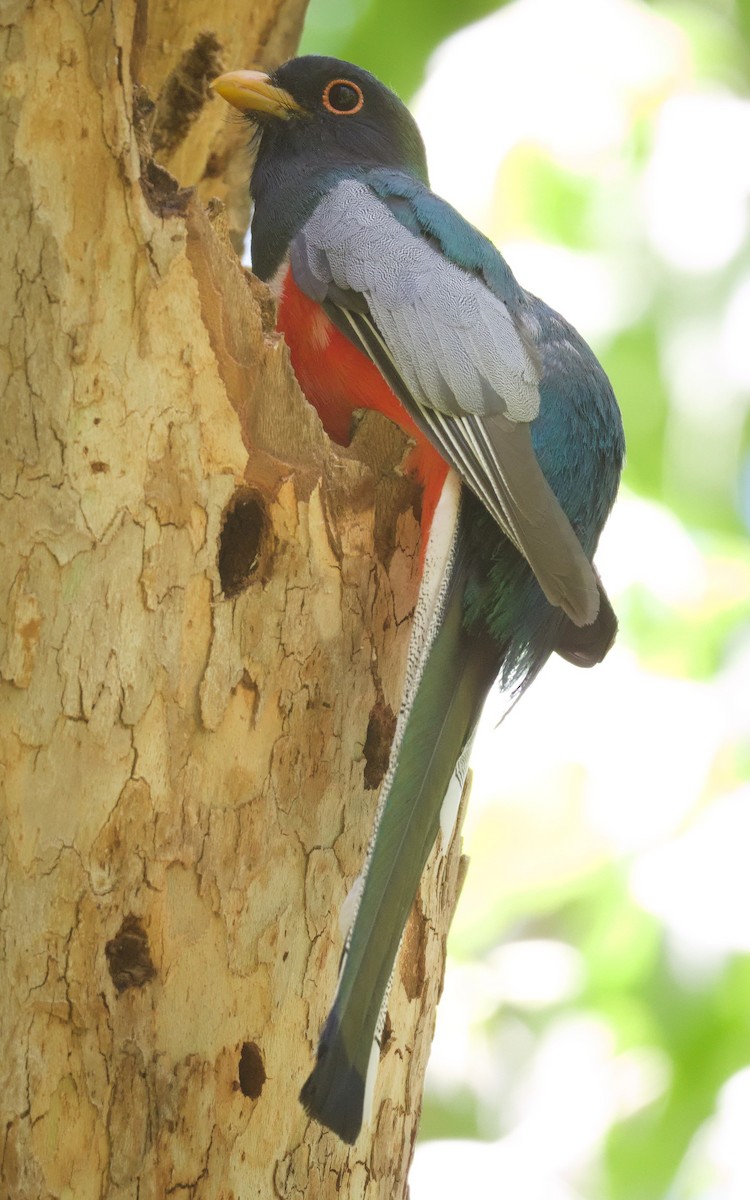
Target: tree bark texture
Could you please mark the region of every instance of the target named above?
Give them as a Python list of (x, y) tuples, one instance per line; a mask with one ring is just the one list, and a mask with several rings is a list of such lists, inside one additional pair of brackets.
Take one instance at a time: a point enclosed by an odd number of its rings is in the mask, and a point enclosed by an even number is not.
[(392, 994), (372, 1124), (351, 1150), (307, 1118), (297, 1101), (334, 988), (341, 945), (336, 914), (364, 858), (398, 705), (418, 576), (418, 494), (398, 469), (406, 442), (387, 422), (368, 414), (347, 450), (332, 446), (299, 391), (264, 288), (241, 268), (233, 247), (246, 219), (247, 133), (207, 91), (207, 80), (224, 68), (279, 61), (295, 51), (304, 0), (235, 1), (5, 0), (0, 18), (4, 67), (0, 98), (3, 175), (0, 252), (1, 458), (0, 686), (2, 1046), (0, 1052), (0, 1195), (14, 1200), (299, 1197), (400, 1197), (405, 1191), (449, 923), (461, 868), (459, 848), (431, 861), (404, 940)]

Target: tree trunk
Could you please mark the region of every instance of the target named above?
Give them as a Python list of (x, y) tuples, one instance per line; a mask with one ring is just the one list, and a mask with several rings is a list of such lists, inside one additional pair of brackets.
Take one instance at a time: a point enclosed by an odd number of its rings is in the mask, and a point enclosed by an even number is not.
[(363, 861), (398, 705), (417, 584), (418, 495), (398, 470), (406, 443), (388, 422), (368, 414), (349, 449), (332, 448), (296, 385), (265, 289), (242, 269), (231, 244), (247, 217), (245, 127), (207, 94), (206, 81), (224, 68), (279, 61), (294, 51), (305, 0), (258, 0), (250, 11), (232, 1), (6, 3), (3, 10), (4, 74), (0, 95), (4, 172), (0, 283), (2, 404), (0, 634), (3, 1035), (0, 1069), (2, 1128), (0, 1195), (15, 1200), (190, 1197), (402, 1197), (417, 1125), (423, 1076), (460, 868), (459, 849), (431, 860), (398, 963), (372, 1122), (351, 1150), (306, 1117), (297, 1100), (335, 984), (341, 941), (335, 914)]

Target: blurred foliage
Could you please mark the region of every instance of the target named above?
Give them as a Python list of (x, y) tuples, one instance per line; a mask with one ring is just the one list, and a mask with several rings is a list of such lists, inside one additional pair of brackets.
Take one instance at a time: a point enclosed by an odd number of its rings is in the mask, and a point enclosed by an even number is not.
[[(663, 839), (674, 842), (728, 794), (748, 787), (750, 760), (745, 723), (727, 718), (726, 680), (739, 669), (750, 626), (750, 464), (750, 303), (736, 310), (749, 318), (743, 353), (732, 369), (722, 367), (729, 315), (750, 280), (750, 229), (726, 257), (693, 265), (661, 251), (646, 218), (644, 200), (669, 94), (663, 93), (634, 109), (613, 170), (574, 164), (529, 138), (510, 149), (497, 173), (490, 233), (500, 245), (523, 241), (564, 248), (581, 264), (602, 264), (623, 284), (619, 314), (595, 344), (621, 401), (628, 440), (627, 488), (652, 506), (654, 524), (633, 525), (632, 562), (657, 559), (627, 582), (618, 600), (623, 641), (644, 670), (710, 693), (718, 716), (706, 754), (709, 766), (694, 809)], [(472, 1041), (460, 1079), (427, 1090), (423, 1112), (421, 1138), (510, 1138), (524, 1087), (547, 1042), (575, 1017), (600, 1023), (613, 1038), (613, 1056), (646, 1055), (641, 1100), (613, 1115), (587, 1173), (573, 1179), (575, 1195), (594, 1200), (735, 1200), (741, 1191), (717, 1185), (715, 1167), (694, 1155), (721, 1106), (720, 1088), (750, 1063), (750, 959), (728, 944), (698, 964), (680, 960), (680, 941), (665, 918), (646, 910), (631, 886), (638, 851), (619, 858), (586, 814), (586, 771), (570, 763), (540, 785), (559, 798), (557, 808), (536, 807), (526, 819), (499, 806), (482, 811), (476, 826), (471, 872), (451, 935), (450, 952), (459, 974), (473, 963), (488, 973), (502, 944), (543, 939), (574, 949), (583, 962), (582, 983), (567, 996), (536, 1007), (490, 994), (481, 1015), (470, 1020)], [(488, 0), (312, 0), (302, 50), (348, 58), (372, 70), (407, 99), (423, 83), (429, 56), (452, 31), (503, 6)], [(692, 96), (747, 97), (750, 92), (750, 0), (671, 0), (648, 8), (672, 23), (689, 48), (691, 78), (676, 83)], [(694, 151), (708, 156), (685, 177), (686, 204), (714, 172), (711, 144), (725, 133), (718, 125)], [(695, 867), (695, 886), (709, 903), (721, 887), (722, 861), (707, 861)], [(497, 1062), (498, 1079), (491, 1086), (477, 1082), (476, 1063)], [(456, 102), (471, 104), (471, 62), (466, 63)], [(660, 541), (661, 515), (668, 514), (680, 537)], [(735, 162), (750, 161), (741, 136), (736, 143)], [(721, 234), (725, 216), (718, 212), (713, 232)], [(623, 745), (624, 756), (638, 755), (638, 746)], [(505, 790), (500, 765), (496, 791)]]
[(493, 0), (413, 0), (329, 0), (312, 0), (308, 13), (300, 52), (331, 55), (353, 62), (369, 70), (404, 98), (410, 97), (421, 83), (429, 56), (439, 43), (457, 29), (497, 9), (500, 5)]
[[(496, 0), (394, 0), (311, 0), (299, 53), (325, 54), (347, 59), (371, 71), (407, 100), (422, 83), (430, 55), (449, 34), (504, 6)], [(750, 76), (750, 0), (705, 0), (676, 0), (652, 6), (687, 30), (696, 49), (698, 67), (704, 76), (720, 77), (737, 91), (748, 91)]]

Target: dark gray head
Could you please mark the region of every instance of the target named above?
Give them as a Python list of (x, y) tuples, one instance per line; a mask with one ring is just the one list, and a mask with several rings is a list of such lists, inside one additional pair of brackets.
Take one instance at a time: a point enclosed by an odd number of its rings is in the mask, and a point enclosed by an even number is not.
[(260, 138), (258, 165), (263, 173), (295, 165), (306, 174), (316, 175), (322, 170), (339, 170), (343, 176), (354, 167), (383, 167), (407, 172), (427, 182), (425, 151), (421, 135), (408, 109), (394, 93), (368, 72), (348, 62), (331, 57), (305, 56), (289, 60), (269, 76), (257, 71), (240, 71), (221, 76), (212, 86), (230, 103), (241, 110), (258, 127)]

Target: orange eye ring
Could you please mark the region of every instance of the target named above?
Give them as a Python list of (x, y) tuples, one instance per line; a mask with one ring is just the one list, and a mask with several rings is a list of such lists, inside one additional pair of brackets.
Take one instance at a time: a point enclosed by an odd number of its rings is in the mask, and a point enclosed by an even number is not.
[[(356, 114), (363, 108), (364, 100), (362, 90), (357, 84), (350, 80), (341, 78), (332, 80), (325, 87), (322, 97), (322, 103), (328, 111), (336, 115), (348, 116)], [(336, 107), (331, 99), (330, 94), (333, 89), (340, 86), (344, 86), (356, 93), (357, 101), (353, 107), (347, 108)]]

